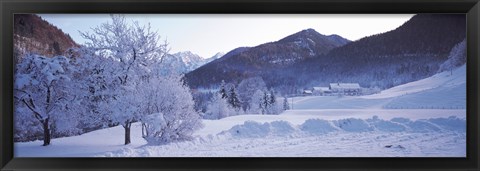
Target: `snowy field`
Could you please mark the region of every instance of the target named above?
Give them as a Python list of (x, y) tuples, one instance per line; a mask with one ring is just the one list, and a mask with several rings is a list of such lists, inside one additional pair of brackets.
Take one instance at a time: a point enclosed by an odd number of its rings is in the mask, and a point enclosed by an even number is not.
[(391, 88), (375, 95), (351, 97), (322, 96), (297, 97), (293, 99), (293, 110), (289, 110), (277, 115), (242, 115), (229, 117), (218, 120), (203, 120), (205, 127), (195, 132), (195, 140), (168, 144), (159, 146), (148, 145), (141, 135), (140, 125), (136, 122), (132, 127), (132, 144), (125, 146), (123, 142), (124, 129), (120, 126), (96, 131), (73, 137), (53, 139), (51, 145), (46, 147), (41, 146), (41, 141), (21, 143), (15, 143), (15, 157), (22, 157), (135, 157), (240, 157), (245, 156), (258, 157), (262, 156), (283, 157), (466, 157), (466, 151), (466, 82), (465, 65), (452, 72), (446, 72), (421, 80)]

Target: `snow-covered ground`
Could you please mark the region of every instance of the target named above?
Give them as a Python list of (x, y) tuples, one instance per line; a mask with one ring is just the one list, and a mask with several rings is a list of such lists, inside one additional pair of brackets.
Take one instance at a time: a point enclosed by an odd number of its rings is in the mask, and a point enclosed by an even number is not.
[[(52, 145), (45, 147), (41, 146), (41, 141), (15, 144), (15, 157), (61, 157), (65, 156), (76, 157), (178, 157), (234, 157), (251, 156), (290, 157), (294, 156), (327, 157), (426, 157), (431, 156), (442, 157), (464, 157), (466, 153), (465, 119), (454, 116), (425, 119), (408, 119), (409, 117), (416, 118), (420, 111), (413, 112), (406, 117), (395, 117), (392, 115), (367, 117), (366, 113), (359, 117), (355, 117), (357, 113), (347, 116), (346, 115), (331, 117), (316, 116), (311, 114), (304, 114), (298, 117), (292, 111), (284, 115), (246, 115), (230, 117), (219, 120), (204, 122), (206, 126), (198, 132), (195, 140), (158, 146), (147, 145), (140, 135), (141, 130), (139, 124), (134, 124), (132, 128), (132, 144), (127, 146), (123, 145), (123, 127), (117, 127), (96, 131), (79, 136), (73, 137), (54, 139)], [(449, 112), (461, 114), (462, 110), (452, 110)], [(434, 110), (425, 110), (429, 112), (437, 112)]]
[(94, 131), (78, 136), (53, 139), (50, 146), (41, 146), (44, 142), (39, 140), (33, 142), (21, 143), (15, 143), (14, 148), (14, 155), (17, 157), (62, 157), (66, 156), (73, 157), (81, 157), (92, 156), (106, 152), (128, 147), (133, 147), (131, 148), (139, 147), (146, 144), (146, 142), (141, 136), (141, 124), (133, 124), (131, 133), (132, 143), (126, 146), (124, 145), (124, 128), (120, 126)]
[[(431, 77), (401, 85), (379, 92), (381, 93), (364, 96), (346, 96), (342, 97), (334, 96), (317, 96), (297, 97), (293, 98), (293, 107), (295, 109), (466, 109), (466, 64), (456, 69), (456, 70), (439, 73)], [(292, 101), (290, 97), (289, 102)]]
[(41, 141), (22, 143), (15, 143), (15, 157), (32, 157), (37, 156), (60, 157), (68, 156), (73, 157), (159, 157), (163, 156), (174, 157), (182, 156), (186, 157), (201, 156), (207, 157), (272, 156), (305, 157), (309, 156), (332, 157), (466, 157), (466, 151), (466, 85), (465, 65), (451, 72), (444, 72), (425, 79), (391, 88), (375, 95), (351, 97), (321, 96), (299, 97), (293, 98), (293, 110), (289, 110), (277, 115), (242, 115), (229, 117), (218, 120), (203, 120), (205, 127), (195, 132), (195, 139), (191, 141), (180, 142), (157, 146), (149, 145), (141, 138), (141, 130), (138, 122), (132, 126), (132, 144), (125, 146), (123, 142), (124, 129), (120, 126), (96, 131), (73, 137), (53, 139), (51, 146), (43, 147)]

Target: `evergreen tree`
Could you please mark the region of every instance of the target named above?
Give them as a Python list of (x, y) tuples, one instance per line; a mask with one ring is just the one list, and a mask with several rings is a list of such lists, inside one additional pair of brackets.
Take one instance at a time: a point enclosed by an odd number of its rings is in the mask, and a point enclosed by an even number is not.
[(276, 103), (276, 98), (273, 90), (270, 90), (270, 97), (269, 95), (270, 99), (269, 104), (272, 105)]
[(268, 109), (270, 105), (269, 102), (270, 100), (268, 95), (267, 92), (264, 92), (264, 93), (261, 105), (262, 113), (263, 114), (269, 113), (268, 112), (267, 108)]
[(240, 102), (237, 96), (235, 89), (235, 87), (231, 87), (229, 94), (228, 99), (229, 104), (235, 109), (238, 110), (241, 106)]
[(289, 110), (290, 109), (287, 97), (284, 97), (283, 110)]
[(228, 95), (225, 89), (225, 83), (223, 79), (222, 81), (219, 92), (220, 93), (222, 98), (224, 99), (228, 98)]

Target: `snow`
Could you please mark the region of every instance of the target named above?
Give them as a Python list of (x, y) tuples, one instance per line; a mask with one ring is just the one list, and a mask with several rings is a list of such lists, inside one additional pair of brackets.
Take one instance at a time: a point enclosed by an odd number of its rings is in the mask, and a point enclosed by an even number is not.
[(40, 156), (49, 157), (63, 157), (67, 156), (72, 157), (81, 157), (92, 156), (110, 151), (128, 147), (133, 148), (139, 147), (147, 143), (142, 137), (141, 132), (141, 125), (137, 123), (132, 125), (131, 139), (132, 137), (132, 143), (126, 146), (124, 144), (124, 128), (120, 126), (105, 129), (94, 131), (77, 136), (52, 139), (51, 145), (47, 146), (41, 146), (44, 142), (37, 140), (37, 141), (22, 143), (15, 143), (14, 148), (14, 153), (15, 157), (42, 157)]
[[(280, 115), (242, 115), (224, 118), (219, 120), (204, 120), (205, 128), (197, 131), (194, 140), (157, 146), (150, 146), (141, 136), (141, 128), (139, 123), (132, 124), (132, 145), (123, 146), (123, 128), (119, 126), (92, 132), (78, 136), (56, 139), (52, 140), (52, 145), (43, 148), (40, 141), (23, 143), (15, 143), (15, 157), (28, 157), (47, 156), (58, 157), (62, 156), (77, 157), (154, 157), (162, 156), (171, 157), (190, 157), (218, 157), (225, 156), (229, 157), (252, 156), (284, 156), (363, 157), (390, 157), (395, 156), (424, 157), (433, 156), (464, 157), (466, 153), (466, 119), (455, 116), (441, 115), (415, 116), (424, 113), (434, 113), (442, 110), (422, 109), (424, 110), (412, 110), (405, 115), (393, 114), (370, 116), (367, 111), (337, 116), (317, 115), (311, 113), (295, 114), (301, 110), (287, 112)], [(449, 110), (453, 113), (460, 113), (465, 110)], [(403, 110), (394, 110), (400, 112)]]
[(15, 78), (15, 87), (17, 87), (19, 89), (23, 89), (30, 84), (34, 84), (30, 82), (34, 81), (29, 74), (17, 74)]
[(332, 124), (325, 120), (317, 119), (308, 119), (310, 120), (306, 120), (300, 127), (301, 130), (307, 132), (311, 134), (323, 134), (339, 130), (335, 128), (334, 127)]
[(233, 136), (238, 137), (242, 137), (257, 138), (266, 137), (270, 132), (270, 124), (268, 123), (261, 124), (261, 123), (250, 121), (246, 121), (244, 124), (240, 125), (236, 125), (227, 131)]
[[(337, 96), (317, 96), (295, 97), (293, 99), (293, 109), (466, 109), (466, 64), (450, 72), (451, 71), (447, 71), (437, 74), (431, 77), (401, 85), (382, 91), (378, 94), (362, 96), (345, 96), (341, 97)], [(288, 100), (291, 102), (292, 98)]]
[[(451, 133), (447, 134), (409, 134), (373, 133), (369, 132), (357, 133), (332, 132), (326, 136), (288, 137), (259, 138), (253, 139), (248, 138), (240, 139), (237, 138), (233, 139), (215, 136), (188, 142), (177, 143), (173, 145), (157, 146), (146, 146), (139, 148), (126, 147), (114, 152), (109, 152), (98, 156), (105, 157), (159, 157), (203, 157), (207, 156), (224, 157), (290, 157), (294, 156), (311, 157), (408, 157), (413, 156), (458, 157), (465, 156), (465, 147), (457, 144), (466, 144), (462, 134)], [(441, 147), (429, 142), (433, 142), (441, 144)]]
[(216, 120), (202, 120), (204, 127), (195, 132), (193, 140), (159, 145), (149, 145), (141, 136), (141, 128), (139, 123), (133, 123), (132, 128), (132, 144), (125, 146), (123, 142), (123, 130), (121, 126), (95, 131), (78, 136), (54, 139), (51, 146), (43, 147), (40, 141), (20, 143), (15, 143), (15, 157), (34, 157), (38, 156), (57, 157), (216, 157), (466, 157), (466, 105), (465, 92), (466, 78), (465, 65), (451, 72), (443, 72), (428, 78), (398, 86), (373, 95), (365, 96), (312, 96), (289, 98), (289, 102), (293, 101), (292, 110), (288, 110), (278, 115), (267, 115), (249, 114), (232, 116)]
[(330, 86), (332, 89), (359, 89), (361, 88), (359, 84), (357, 83), (331, 83)]
[[(162, 146), (144, 146), (137, 148), (127, 147), (95, 156), (100, 157), (156, 157), (160, 156), (165, 157), (260, 157), (290, 157), (294, 156), (311, 157), (425, 157), (433, 156), (438, 157), (464, 157), (466, 153), (464, 125), (458, 125), (454, 127), (456, 131), (450, 131), (446, 125), (435, 127), (424, 127), (423, 131), (416, 131), (416, 124), (412, 124), (413, 127), (401, 131), (394, 129), (379, 129), (379, 123), (401, 124), (386, 120), (378, 123), (378, 118), (373, 117), (368, 120), (358, 119), (349, 119), (334, 121), (330, 121), (318, 119), (310, 119), (300, 125), (293, 125), (284, 121), (264, 122), (247, 121), (217, 135), (200, 136), (191, 141), (170, 144)], [(455, 117), (444, 118), (445, 121), (452, 121), (460, 119)], [(350, 126), (344, 127), (339, 127), (333, 123), (343, 123)], [(430, 121), (422, 121), (423, 124)]]
[(417, 81), (408, 83), (385, 90), (377, 94), (370, 95), (366, 96), (362, 96), (362, 98), (367, 99), (379, 99), (395, 97), (420, 92), (437, 88), (461, 87), (464, 87), (466, 80), (466, 65), (464, 65), (452, 71), (452, 73), (448, 71), (439, 73), (431, 77)]
[(350, 132), (362, 132), (373, 131), (373, 127), (372, 127), (363, 120), (361, 119), (351, 118), (347, 118), (349, 119), (342, 119), (334, 122), (335, 125), (343, 130)]
[(319, 119), (331, 121), (354, 117), (354, 118), (366, 120), (375, 116), (380, 119), (389, 120), (393, 119), (398, 120), (404, 119), (406, 123), (412, 120), (417, 120), (433, 118), (447, 118), (451, 116), (459, 118), (465, 119), (466, 110), (462, 109), (451, 109), (447, 110), (439, 109), (361, 109), (323, 109), (319, 110), (288, 110), (279, 115), (240, 115), (228, 117), (218, 120), (203, 120), (205, 127), (195, 132), (195, 135), (202, 136), (207, 136), (210, 134), (214, 135), (229, 129), (234, 125), (240, 125), (247, 121), (253, 121), (265, 123), (266, 122), (283, 121), (287, 121), (292, 124), (297, 125), (303, 124), (307, 119)]

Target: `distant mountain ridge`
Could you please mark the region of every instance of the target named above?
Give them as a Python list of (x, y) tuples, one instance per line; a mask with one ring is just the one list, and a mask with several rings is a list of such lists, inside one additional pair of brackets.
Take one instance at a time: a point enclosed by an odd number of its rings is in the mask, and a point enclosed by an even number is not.
[[(293, 34), (277, 41), (263, 44), (253, 47), (245, 47), (237, 48), (229, 52), (219, 59), (205, 65), (187, 74), (186, 76), (189, 83), (192, 87), (208, 86), (220, 83), (221, 79), (227, 82), (237, 82), (242, 79), (262, 73), (263, 71), (275, 68), (282, 68), (310, 58), (313, 58), (319, 55), (327, 53), (334, 48), (344, 45), (351, 41), (336, 35), (327, 36), (319, 33), (312, 29), (306, 29)], [(206, 75), (211, 77), (202, 77)]]
[(332, 41), (337, 42), (335, 43), (340, 44), (344, 45), (352, 41), (347, 39), (346, 39), (338, 35), (334, 34), (326, 36)]
[(204, 59), (198, 55), (193, 53), (189, 51), (185, 51), (181, 52), (178, 52), (171, 55), (175, 56), (177, 59), (178, 57), (185, 66), (185, 71), (187, 72), (195, 69), (199, 67), (204, 64)]
[(204, 60), (204, 64), (206, 64), (222, 57), (225, 55), (226, 55), (226, 54), (222, 52), (219, 52), (217, 53), (213, 56), (209, 58), (205, 59)]
[(161, 65), (159, 66), (165, 71), (161, 72), (165, 74), (172, 73), (179, 73), (184, 74), (196, 69), (210, 62), (223, 56), (223, 53), (220, 52), (209, 58), (204, 58), (190, 51), (181, 51), (183, 52), (179, 52), (171, 54), (166, 55), (163, 60)]
[(310, 88), (314, 86), (325, 86), (333, 82), (349, 82), (358, 83), (363, 87), (378, 87), (383, 89), (432, 76), (438, 71), (440, 65), (446, 61), (449, 53), (454, 46), (462, 41), (466, 35), (466, 18), (464, 14), (417, 14), (398, 28), (387, 32), (365, 37), (353, 42), (346, 41), (339, 36), (334, 35), (326, 36), (320, 34), (311, 29), (306, 29), (275, 42), (267, 43), (254, 47), (237, 49), (228, 53), (224, 57), (203, 66), (187, 74), (186, 79), (191, 88), (206, 88), (218, 86), (221, 80), (236, 84), (245, 78), (258, 76), (262, 77), (268, 86), (283, 94), (290, 94), (295, 93), (304, 88)]

